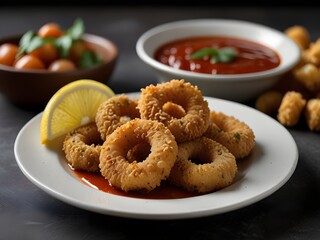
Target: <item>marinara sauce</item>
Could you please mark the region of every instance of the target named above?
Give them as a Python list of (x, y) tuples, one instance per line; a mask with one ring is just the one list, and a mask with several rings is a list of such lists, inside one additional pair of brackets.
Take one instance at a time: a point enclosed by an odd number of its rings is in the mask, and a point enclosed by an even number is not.
[[(226, 36), (200, 36), (198, 37), (186, 38), (173, 41), (163, 45), (156, 50), (154, 57), (157, 61), (177, 69), (185, 70), (194, 72), (210, 74), (239, 74), (259, 72), (271, 69), (277, 67), (280, 63), (280, 58), (277, 52), (261, 44), (244, 39)], [(192, 54), (199, 50), (208, 47), (213, 47), (218, 49), (224, 47), (230, 47), (236, 49), (237, 55), (235, 59), (226, 63), (213, 63), (210, 61), (210, 57), (204, 57), (200, 59), (190, 59), (191, 54)]]
[(160, 186), (149, 192), (137, 191), (132, 191), (126, 192), (114, 187), (99, 173), (93, 173), (79, 170), (75, 170), (71, 168), (75, 174), (77, 178), (87, 185), (94, 188), (107, 193), (122, 196), (135, 198), (152, 199), (176, 199), (192, 197), (197, 196), (202, 194), (194, 192), (189, 192), (180, 188), (170, 185), (167, 181), (163, 181)]

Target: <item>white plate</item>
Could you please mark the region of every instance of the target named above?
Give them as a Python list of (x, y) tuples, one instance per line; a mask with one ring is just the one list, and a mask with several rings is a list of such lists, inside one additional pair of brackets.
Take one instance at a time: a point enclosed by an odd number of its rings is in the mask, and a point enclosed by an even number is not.
[[(37, 186), (54, 197), (74, 206), (91, 211), (109, 215), (140, 219), (175, 219), (192, 218), (224, 213), (247, 206), (263, 199), (275, 192), (289, 180), (295, 170), (298, 160), (298, 151), (295, 141), (285, 127), (270, 117), (254, 109), (241, 104), (214, 98), (206, 97), (209, 103), (210, 109), (232, 115), (245, 122), (253, 129), (256, 137), (256, 146), (251, 156), (239, 162), (239, 171), (234, 183), (228, 187), (216, 192), (196, 197), (170, 200), (160, 200), (131, 198), (111, 194), (95, 189), (81, 182), (72, 172), (67, 164), (59, 143), (50, 148), (40, 143), (40, 124), (42, 113), (40, 113), (28, 122), (21, 130), (17, 136), (14, 147), (14, 151), (17, 163), (27, 178)], [(132, 97), (140, 93), (127, 93)]]

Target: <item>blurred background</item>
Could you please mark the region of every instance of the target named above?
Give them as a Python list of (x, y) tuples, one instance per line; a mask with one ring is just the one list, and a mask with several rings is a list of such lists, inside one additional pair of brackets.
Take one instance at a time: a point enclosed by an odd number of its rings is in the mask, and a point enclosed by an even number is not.
[(35, 0), (33, 0), (17, 5), (16, 1), (1, 1), (0, 6), (8, 6), (17, 7), (22, 6), (26, 7), (37, 6), (98, 6), (127, 6), (134, 7), (149, 6), (153, 7), (164, 6), (169, 6), (184, 7), (188, 6), (192, 7), (197, 6), (224, 6), (231, 7), (258, 6), (273, 7), (277, 7), (284, 6), (282, 7), (305, 6), (318, 6), (317, 1), (308, 0), (306, 1), (290, 1), (290, 2), (282, 0), (276, 1), (274, 0), (270, 1), (244, 0), (240, 1), (234, 0), (226, 0), (210, 1), (206, 0), (198, 1), (179, 1), (161, 0), (151, 1), (150, 3), (146, 3), (146, 1), (131, 1), (127, 0), (113, 1), (109, 1), (93, 0), (89, 1), (67, 0), (60, 0), (40, 2)]
[[(299, 166), (288, 183), (276, 193), (254, 205), (227, 214), (187, 221), (152, 222), (113, 218), (80, 210), (56, 200), (39, 189), (26, 179), (18, 168), (13, 152), (15, 138), (22, 126), (41, 110), (29, 111), (18, 108), (8, 103), (4, 97), (0, 94), (0, 158), (1, 162), (0, 173), (0, 239), (69, 239), (150, 239), (150, 232), (153, 232), (152, 239), (248, 239), (267, 240), (272, 239), (291, 240), (295, 239), (304, 240), (319, 239), (319, 198), (320, 194), (319, 135), (303, 129), (290, 129), (299, 147)], [(274, 1), (227, 0), (195, 1), (189, 3), (182, 1), (151, 1), (148, 5), (141, 1), (105, 1), (93, 0), (84, 2), (77, 0), (64, 0), (46, 1), (39, 4), (37, 0), (30, 0), (18, 5), (15, 1), (0, 1), (0, 37), (24, 33), (29, 30), (36, 30), (46, 22), (56, 22), (63, 28), (69, 27), (78, 16), (85, 22), (86, 32), (101, 35), (115, 42), (119, 47), (119, 58), (117, 66), (108, 84), (115, 92), (135, 92), (147, 85), (156, 82), (156, 76), (138, 57), (135, 49), (136, 41), (146, 30), (162, 23), (184, 19), (207, 18), (218, 18), (239, 19), (263, 24), (282, 31), (296, 24), (306, 27), (314, 41), (320, 37), (320, 9), (317, 5), (317, 1), (293, 1), (286, 4), (284, 0)], [(151, 231), (140, 231), (140, 226), (145, 226)]]
[[(124, 83), (128, 91), (139, 91), (141, 87), (156, 81), (156, 77), (138, 58), (135, 51), (135, 45), (138, 38), (144, 31), (159, 24), (177, 20), (201, 18), (224, 18), (245, 20), (263, 24), (282, 31), (293, 25), (298, 24), (305, 26), (314, 40), (320, 36), (317, 20), (319, 16), (319, 9), (316, 5), (316, 1), (296, 1), (286, 5), (283, 0), (275, 1), (258, 1), (248, 0), (238, 1), (234, 0), (224, 1), (171, 1), (167, 0), (159, 1), (153, 1), (149, 4), (144, 1), (105, 1), (93, 0), (84, 2), (76, 0), (57, 0), (38, 3), (34, 0), (30, 0), (22, 4), (17, 5), (15, 1), (0, 1), (0, 37), (21, 33), (36, 29), (46, 22), (55, 22), (65, 28), (71, 25), (78, 16), (84, 20), (87, 33), (97, 34), (108, 38), (116, 43), (120, 48), (119, 61), (109, 85), (117, 92), (121, 91)], [(133, 70), (134, 74), (127, 74)]]

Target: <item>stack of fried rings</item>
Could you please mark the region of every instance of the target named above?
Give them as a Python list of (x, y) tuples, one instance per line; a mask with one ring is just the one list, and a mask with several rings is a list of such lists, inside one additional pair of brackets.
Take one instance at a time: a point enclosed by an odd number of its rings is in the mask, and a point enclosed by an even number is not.
[[(156, 85), (150, 85), (141, 90), (141, 96), (139, 100), (132, 100), (123, 94), (109, 99), (98, 109), (95, 122), (96, 126), (85, 126), (67, 135), (63, 148), (69, 163), (76, 169), (93, 171), (89, 159), (87, 165), (83, 163), (79, 164), (81, 157), (87, 156), (71, 149), (90, 149), (99, 156), (98, 170), (112, 185), (125, 191), (136, 190), (145, 190), (150, 191), (160, 185), (161, 181), (166, 180), (189, 191), (196, 191), (200, 193), (204, 193), (223, 188), (230, 185), (233, 181), (237, 172), (237, 159), (247, 157), (255, 146), (254, 133), (247, 124), (233, 117), (210, 111), (208, 104), (197, 87), (182, 80), (174, 80)], [(93, 144), (87, 140), (86, 132), (80, 130), (86, 127), (92, 128), (92, 135), (100, 134), (103, 144)], [(232, 122), (229, 127), (218, 125), (222, 117), (225, 122)], [(127, 107), (117, 107), (124, 104)]]
[[(150, 85), (141, 90), (141, 97), (138, 103), (141, 118), (155, 120), (164, 123), (174, 135), (177, 142), (183, 142), (192, 140), (203, 135), (210, 123), (210, 110), (207, 101), (205, 101), (201, 92), (197, 87), (181, 80), (170, 80), (172, 81), (153, 86), (155, 85)], [(172, 102), (177, 105), (181, 106), (185, 111), (185, 115), (180, 118), (177, 118), (171, 115), (166, 111), (163, 108), (167, 102)]]

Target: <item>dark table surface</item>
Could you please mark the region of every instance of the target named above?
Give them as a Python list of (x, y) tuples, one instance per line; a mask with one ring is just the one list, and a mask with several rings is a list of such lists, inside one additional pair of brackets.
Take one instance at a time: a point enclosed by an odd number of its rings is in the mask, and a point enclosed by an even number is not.
[[(288, 129), (298, 146), (299, 160), (295, 171), (285, 185), (268, 197), (249, 206), (222, 214), (194, 219), (176, 220), (137, 220), (104, 215), (77, 208), (54, 198), (30, 182), (19, 169), (14, 154), (14, 142), (21, 128), (40, 111), (21, 108), (10, 103), (0, 93), (0, 239), (70, 239), (150, 239), (293, 239), (320, 239), (320, 134), (311, 132), (304, 126)], [(157, 81), (154, 75), (137, 56), (134, 45), (142, 33), (153, 26), (170, 21), (195, 18), (226, 18), (247, 20), (266, 25), (282, 31), (288, 27), (297, 24), (305, 26), (315, 41), (320, 35), (320, 8), (314, 7), (235, 7), (158, 7), (117, 7), (113, 6), (79, 7), (32, 7), (0, 7), (0, 37), (38, 28), (44, 23), (51, 21), (57, 22), (66, 27), (71, 25), (76, 17), (82, 17), (89, 32), (107, 37), (118, 45), (120, 52), (118, 64), (109, 82), (109, 86), (117, 93), (124, 92), (137, 92), (142, 87)]]

